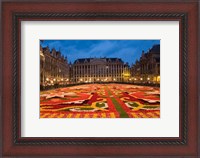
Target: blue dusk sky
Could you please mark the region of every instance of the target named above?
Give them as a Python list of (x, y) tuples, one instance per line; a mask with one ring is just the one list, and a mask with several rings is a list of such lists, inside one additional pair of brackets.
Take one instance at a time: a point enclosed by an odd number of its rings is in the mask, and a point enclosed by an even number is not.
[(146, 52), (154, 45), (156, 44), (160, 44), (160, 40), (43, 40), (39, 43), (44, 47), (48, 46), (50, 49), (55, 48), (56, 50), (60, 50), (62, 54), (68, 58), (68, 62), (72, 62), (73, 63), (76, 59), (81, 58), (97, 58), (101, 57), (114, 58), (121, 58), (124, 62), (128, 62), (130, 64), (128, 65), (134, 64), (136, 60), (140, 58), (141, 55), (143, 50)]

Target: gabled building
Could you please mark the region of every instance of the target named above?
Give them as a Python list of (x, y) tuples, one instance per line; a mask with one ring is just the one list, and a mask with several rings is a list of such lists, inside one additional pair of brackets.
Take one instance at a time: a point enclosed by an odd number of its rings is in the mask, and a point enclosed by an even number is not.
[(145, 53), (144, 51), (143, 51), (141, 56), (139, 60), (136, 60), (135, 64), (131, 67), (131, 72), (132, 80), (136, 83), (160, 83), (160, 45), (155, 45)]
[(54, 49), (51, 50), (47, 47), (42, 48), (40, 45), (40, 85), (45, 86), (59, 84), (64, 84), (67, 82), (69, 82), (69, 67), (67, 57), (64, 58), (60, 51), (57, 51)]

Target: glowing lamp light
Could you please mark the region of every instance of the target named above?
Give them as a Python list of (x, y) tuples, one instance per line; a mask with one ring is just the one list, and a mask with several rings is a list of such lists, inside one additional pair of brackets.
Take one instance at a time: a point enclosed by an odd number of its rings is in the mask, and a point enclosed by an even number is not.
[(148, 80), (150, 80), (149, 76), (147, 79)]
[(129, 77), (131, 75), (128, 73), (124, 73), (124, 75), (123, 73), (124, 77)]
[(56, 81), (55, 77), (53, 80), (54, 81)]
[(49, 78), (46, 78), (46, 81), (49, 81)]
[(140, 78), (140, 80), (143, 80), (143, 78)]
[(159, 83), (160, 79), (160, 76), (157, 76), (157, 80)]

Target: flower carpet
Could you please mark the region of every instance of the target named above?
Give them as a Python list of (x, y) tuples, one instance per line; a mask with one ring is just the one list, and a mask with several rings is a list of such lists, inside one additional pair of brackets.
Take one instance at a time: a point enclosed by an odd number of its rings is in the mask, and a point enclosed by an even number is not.
[(160, 118), (160, 88), (156, 87), (140, 86), (125, 84), (87, 84), (83, 85), (80, 85), (63, 88), (61, 88), (45, 91), (40, 91), (40, 118)]

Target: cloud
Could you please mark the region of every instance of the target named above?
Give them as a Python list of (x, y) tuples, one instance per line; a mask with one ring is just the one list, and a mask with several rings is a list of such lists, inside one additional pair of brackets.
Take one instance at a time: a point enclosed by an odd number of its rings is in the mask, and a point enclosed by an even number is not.
[(110, 54), (113, 50), (114, 49), (116, 48), (117, 44), (117, 42), (113, 41), (114, 42), (109, 41), (105, 40), (107, 41), (102, 41), (97, 44), (93, 44), (90, 48), (90, 50), (88, 50), (88, 54), (92, 55), (96, 54), (97, 55), (99, 54), (104, 55), (108, 55), (106, 54), (110, 52)]
[(125, 62), (129, 62), (127, 63), (131, 64), (136, 61), (135, 60), (135, 59), (137, 55), (137, 51), (138, 53), (137, 49), (136, 49), (132, 47), (122, 47), (113, 53), (108, 55), (108, 57), (116, 57), (120, 58)]

